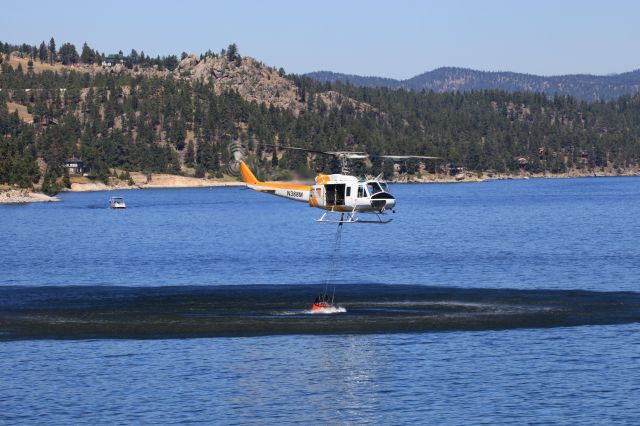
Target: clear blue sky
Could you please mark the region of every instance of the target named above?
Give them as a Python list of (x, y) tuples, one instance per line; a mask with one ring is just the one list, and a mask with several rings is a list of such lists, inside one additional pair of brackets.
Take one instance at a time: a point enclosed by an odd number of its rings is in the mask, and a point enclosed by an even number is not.
[(375, 1), (355, 0), (291, 1), (285, 0), (193, 1), (189, 0), (159, 1), (114, 0), (54, 1), (7, 1), (0, 16), (0, 41), (36, 44), (53, 36), (58, 45), (68, 40), (80, 47), (84, 41), (101, 52), (109, 53), (134, 48), (155, 56), (182, 52), (201, 53), (210, 48), (217, 51), (235, 41), (241, 54), (255, 57), (270, 65), (297, 73), (321, 70), (399, 78), (405, 78), (442, 66), (457, 66), (488, 70), (506, 70), (547, 75), (573, 73), (609, 74), (640, 68), (639, 48), (640, 34), (640, 1), (489, 1)]

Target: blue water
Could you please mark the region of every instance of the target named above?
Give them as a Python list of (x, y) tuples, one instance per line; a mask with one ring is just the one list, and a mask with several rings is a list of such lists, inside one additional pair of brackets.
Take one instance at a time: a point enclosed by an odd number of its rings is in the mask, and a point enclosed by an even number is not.
[[(130, 423), (305, 424), (637, 424), (640, 413), (640, 323), (618, 325), (366, 335), (293, 335), (258, 337), (150, 340), (24, 340), (0, 342), (0, 424), (126, 424)], [(476, 184), (392, 186), (399, 201), (393, 224), (345, 226), (334, 279), (340, 283), (398, 283), (472, 288), (563, 289), (640, 291), (640, 178), (605, 178), (599, 179), (507, 181)], [(0, 285), (38, 286), (119, 285), (142, 287), (266, 283), (321, 284), (332, 267), (335, 226), (312, 223), (319, 210), (238, 188), (122, 191), (130, 208), (123, 212), (105, 209), (109, 193), (63, 194), (63, 203), (0, 207)]]
[(137, 341), (87, 341), (71, 342), (27, 341), (0, 345), (0, 370), (4, 380), (0, 390), (1, 415), (8, 424), (67, 424), (71, 423), (110, 424), (140, 424), (201, 422), (220, 424), (417, 424), (637, 424), (640, 413), (638, 398), (640, 390), (640, 327), (633, 325), (502, 331), (358, 336), (293, 336), (252, 338)]
[[(352, 225), (345, 228), (333, 281), (355, 283), (402, 283), (470, 287), (587, 289), (592, 290), (640, 290), (637, 279), (640, 259), (640, 178), (599, 178), (572, 180), (497, 181), (478, 184), (438, 185), (393, 185), (391, 189), (400, 201), (390, 225)], [(41, 285), (114, 284), (136, 286), (293, 283), (303, 284), (323, 282), (331, 265), (336, 225), (314, 223), (321, 212), (302, 204), (238, 188), (121, 191), (129, 207), (125, 212), (106, 209), (109, 193), (63, 193), (63, 203), (0, 207), (0, 256), (3, 260), (0, 284)]]

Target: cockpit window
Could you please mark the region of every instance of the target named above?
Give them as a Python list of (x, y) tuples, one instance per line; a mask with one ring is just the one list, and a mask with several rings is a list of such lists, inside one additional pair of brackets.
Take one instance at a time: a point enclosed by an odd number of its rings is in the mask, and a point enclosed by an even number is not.
[(381, 188), (382, 186), (383, 191), (388, 192), (389, 192), (389, 191), (387, 183), (383, 182), (380, 182)]
[(373, 195), (379, 192), (381, 192), (383, 191), (378, 182), (372, 181), (374, 182), (369, 182), (367, 183), (367, 187), (369, 191), (370, 194)]

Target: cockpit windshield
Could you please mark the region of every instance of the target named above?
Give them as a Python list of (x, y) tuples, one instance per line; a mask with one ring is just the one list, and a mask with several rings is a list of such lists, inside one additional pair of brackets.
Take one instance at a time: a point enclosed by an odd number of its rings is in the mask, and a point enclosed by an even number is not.
[(382, 192), (383, 190), (378, 182), (373, 181), (371, 182), (367, 182), (367, 186), (369, 194), (372, 195), (373, 195), (379, 192)]
[(389, 192), (388, 186), (386, 182), (379, 182), (383, 190), (383, 191), (388, 192)]

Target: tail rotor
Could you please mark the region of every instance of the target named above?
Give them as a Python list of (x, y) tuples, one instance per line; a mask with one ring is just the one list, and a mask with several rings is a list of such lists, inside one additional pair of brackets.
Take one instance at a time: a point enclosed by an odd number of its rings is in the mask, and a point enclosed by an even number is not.
[(246, 156), (246, 150), (244, 146), (239, 142), (232, 142), (228, 147), (229, 156), (229, 160), (226, 166), (226, 170), (229, 175), (236, 176), (240, 176), (241, 173), (240, 168), (240, 164)]

